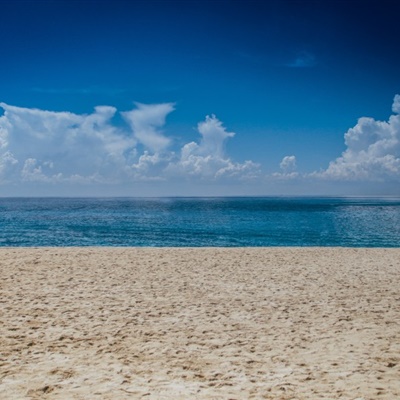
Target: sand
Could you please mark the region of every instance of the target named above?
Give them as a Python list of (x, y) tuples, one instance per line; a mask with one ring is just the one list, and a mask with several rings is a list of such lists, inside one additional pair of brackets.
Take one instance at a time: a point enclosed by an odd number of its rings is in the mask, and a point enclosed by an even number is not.
[(185, 249), (113, 248), (1, 248), (0, 253), (0, 399), (331, 399), (400, 399), (400, 249), (283, 248)]

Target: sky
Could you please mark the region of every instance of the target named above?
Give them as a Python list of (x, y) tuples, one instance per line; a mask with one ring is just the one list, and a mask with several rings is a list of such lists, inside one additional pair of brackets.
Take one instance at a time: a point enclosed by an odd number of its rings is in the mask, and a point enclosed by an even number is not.
[(398, 19), (400, 4), (397, 0), (281, 0), (247, 1), (235, 0), (61, 1), (0, 0), (0, 196), (206, 196), (265, 195), (400, 196), (400, 53)]

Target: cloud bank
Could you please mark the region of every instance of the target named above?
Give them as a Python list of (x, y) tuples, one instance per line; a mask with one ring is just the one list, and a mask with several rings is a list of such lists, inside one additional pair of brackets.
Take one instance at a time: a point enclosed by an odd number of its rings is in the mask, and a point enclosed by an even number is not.
[(234, 136), (234, 132), (228, 132), (221, 122), (213, 115), (198, 124), (199, 141), (187, 143), (179, 149), (173, 149), (173, 141), (163, 130), (167, 117), (175, 108), (174, 103), (148, 104), (137, 103), (135, 109), (120, 113), (126, 124), (113, 122), (118, 110), (109, 106), (96, 106), (93, 113), (80, 115), (69, 112), (57, 112), (11, 106), (4, 103), (0, 103), (4, 113), (0, 118), (0, 183), (34, 182), (55, 183), (69, 182), (78, 183), (127, 183), (137, 181), (163, 181), (176, 178), (204, 179), (217, 181), (223, 179), (241, 180), (254, 178), (258, 173), (258, 165), (250, 161), (239, 163), (232, 161), (224, 152), (225, 141)]
[(56, 112), (16, 107), (0, 103), (5, 113), (0, 119), (0, 138), (1, 148), (0, 177), (7, 181), (41, 181), (48, 182), (97, 180), (107, 176), (111, 178), (114, 170), (124, 170), (128, 162), (135, 157), (135, 146), (137, 142), (133, 135), (128, 135), (110, 122), (116, 113), (115, 107), (103, 106), (97, 106), (92, 114), (80, 115), (68, 112)]
[[(169, 136), (165, 128), (169, 114), (175, 110), (175, 103), (147, 104), (136, 103), (134, 110), (120, 112), (113, 106), (97, 106), (91, 114), (79, 114), (18, 107), (0, 103), (3, 112), (0, 116), (0, 187), (31, 184), (52, 185), (60, 188), (67, 183), (86, 187), (92, 185), (120, 185), (125, 188), (135, 188), (135, 182), (164, 184), (167, 188), (185, 188), (185, 182), (193, 188), (200, 188), (200, 184), (211, 184), (219, 190), (217, 194), (224, 194), (223, 184), (230, 184), (236, 191), (229, 194), (267, 194), (274, 193), (305, 194), (316, 193), (312, 188), (326, 188), (328, 193), (340, 193), (334, 190), (342, 185), (351, 191), (357, 187), (369, 190), (373, 184), (389, 184), (390, 193), (400, 194), (400, 95), (395, 95), (392, 107), (393, 114), (385, 122), (366, 117), (360, 118), (355, 126), (347, 131), (344, 136), (346, 148), (342, 154), (330, 162), (326, 168), (309, 173), (299, 171), (296, 155), (288, 155), (283, 157), (276, 172), (264, 174), (260, 165), (252, 161), (237, 162), (226, 153), (226, 143), (235, 137), (215, 115), (206, 116), (197, 126), (198, 139), (179, 146), (174, 136)], [(250, 193), (245, 185), (253, 185)], [(155, 196), (164, 193), (155, 191)], [(184, 189), (179, 193), (186, 193)]]

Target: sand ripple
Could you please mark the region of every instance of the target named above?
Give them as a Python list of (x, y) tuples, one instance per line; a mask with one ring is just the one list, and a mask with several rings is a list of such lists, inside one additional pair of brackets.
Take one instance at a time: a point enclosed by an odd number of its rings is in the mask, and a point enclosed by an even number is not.
[(400, 249), (274, 248), (197, 249), (99, 248), (56, 248), (28, 249), (2, 248), (0, 252), (0, 399), (189, 399), (391, 399), (400, 398)]

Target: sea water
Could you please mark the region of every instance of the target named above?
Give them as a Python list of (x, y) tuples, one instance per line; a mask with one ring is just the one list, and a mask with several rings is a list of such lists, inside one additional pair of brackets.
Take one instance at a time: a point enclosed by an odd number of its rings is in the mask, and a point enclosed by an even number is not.
[(363, 198), (297, 198), (291, 197), (239, 198), (4, 198), (0, 198), (0, 246), (169, 246), (173, 247), (200, 246), (334, 246), (359, 247), (400, 247), (400, 199), (392, 198), (379, 199)]

